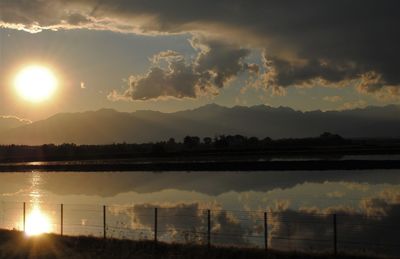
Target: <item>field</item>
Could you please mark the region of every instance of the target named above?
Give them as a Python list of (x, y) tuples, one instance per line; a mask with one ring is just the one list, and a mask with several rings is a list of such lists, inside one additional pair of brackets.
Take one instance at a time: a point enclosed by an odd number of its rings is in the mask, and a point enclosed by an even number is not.
[(225, 248), (219, 248), (194, 245), (184, 245), (159, 243), (156, 245), (150, 241), (134, 241), (110, 239), (106, 240), (92, 237), (63, 237), (55, 235), (44, 235), (36, 237), (26, 237), (22, 232), (12, 231), (0, 230), (0, 258), (191, 258), (195, 259), (216, 258), (228, 258), (232, 259), (239, 258), (286, 258), (290, 259), (305, 258), (355, 258), (365, 258), (365, 256), (347, 255), (339, 255), (335, 257), (328, 254), (316, 254), (286, 253), (274, 251), (266, 252), (260, 249), (248, 249), (227, 247)]

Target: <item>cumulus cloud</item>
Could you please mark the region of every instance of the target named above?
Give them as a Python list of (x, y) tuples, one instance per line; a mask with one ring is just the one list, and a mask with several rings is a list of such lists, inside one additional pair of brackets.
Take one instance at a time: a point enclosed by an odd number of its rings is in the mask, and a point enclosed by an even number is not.
[[(397, 70), (400, 65), (400, 53), (399, 49), (400, 37), (399, 29), (400, 17), (397, 12), (400, 6), (398, 1), (348, 0), (335, 0), (321, 1), (315, 0), (293, 1), (259, 0), (254, 1), (238, 0), (201, 1), (189, 0), (154, 1), (96, 0), (0, 0), (1, 17), (0, 26), (36, 32), (46, 29), (68, 29), (81, 28), (150, 34), (181, 33), (201, 33), (220, 37), (248, 47), (266, 50), (268, 63), (265, 83), (273, 83), (272, 90), (293, 85), (338, 84), (346, 84), (361, 81), (359, 88), (363, 92), (369, 93), (384, 89), (385, 94), (399, 95), (400, 75)], [(241, 67), (232, 67), (214, 78), (215, 85), (220, 86)], [(148, 73), (154, 81), (156, 76), (166, 76), (171, 84), (174, 80), (174, 70), (155, 70)], [(218, 71), (219, 66), (209, 64), (213, 59), (209, 56), (198, 60), (198, 67)], [(187, 92), (160, 89), (166, 93), (179, 96)], [(185, 80), (196, 80), (192, 78), (186, 78), (188, 71), (179, 71)], [(232, 53), (232, 59), (245, 53), (239, 52)], [(370, 75), (375, 75), (371, 80)]]
[[(182, 54), (171, 50), (161, 52), (155, 55), (150, 59), (153, 65), (145, 75), (134, 75), (129, 78), (129, 87), (123, 94), (116, 91), (111, 92), (107, 97), (111, 100), (119, 100), (123, 99), (136, 100), (146, 100), (169, 97), (182, 98), (195, 98), (201, 95), (218, 94), (219, 90), (225, 86), (233, 79), (241, 73), (247, 71), (251, 73), (257, 73), (257, 65), (253, 64), (247, 64), (244, 59), (249, 55), (250, 51), (234, 44), (224, 42), (219, 40), (209, 39), (202, 37), (195, 37), (191, 40), (191, 44), (198, 53), (196, 58), (192, 60), (186, 60)], [(161, 66), (164, 61), (168, 65), (165, 67)]]

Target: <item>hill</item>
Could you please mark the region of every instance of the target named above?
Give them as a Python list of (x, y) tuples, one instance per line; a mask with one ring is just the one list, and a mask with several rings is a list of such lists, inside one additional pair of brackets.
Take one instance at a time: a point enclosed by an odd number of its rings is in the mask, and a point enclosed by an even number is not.
[(104, 144), (125, 142), (132, 143), (141, 143), (167, 140), (171, 137), (180, 140), (187, 135), (203, 137), (227, 134), (240, 134), (246, 136), (255, 136), (261, 138), (269, 137), (274, 138), (301, 138), (317, 136), (323, 132), (332, 132), (347, 138), (395, 138), (400, 137), (400, 106), (392, 105), (381, 107), (369, 107), (362, 109), (339, 111), (319, 111), (303, 112), (284, 107), (275, 108), (262, 105), (250, 107), (237, 106), (229, 108), (211, 104), (192, 110), (188, 110), (172, 113), (164, 113), (152, 111), (137, 111), (132, 113), (118, 112), (114, 110), (104, 109), (79, 113), (61, 113), (44, 120), (5, 129), (0, 134), (0, 144), (15, 144), (38, 145), (48, 143)]

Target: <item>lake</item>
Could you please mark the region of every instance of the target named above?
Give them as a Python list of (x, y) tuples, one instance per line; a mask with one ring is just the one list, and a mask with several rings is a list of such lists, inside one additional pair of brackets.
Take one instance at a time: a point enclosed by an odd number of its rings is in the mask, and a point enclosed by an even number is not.
[[(36, 228), (45, 228), (46, 231), (59, 233), (61, 229), (61, 204), (63, 204), (63, 234), (103, 236), (104, 204), (106, 215), (106, 235), (110, 237), (140, 239), (154, 239), (154, 220), (157, 207), (158, 238), (165, 241), (184, 242), (207, 242), (208, 221), (210, 221), (211, 243), (223, 245), (265, 246), (264, 220), (266, 215), (268, 246), (278, 249), (291, 250), (331, 250), (336, 237), (339, 250), (355, 249), (361, 251), (367, 247), (371, 252), (397, 254), (400, 210), (400, 170), (355, 170), (351, 171), (319, 171), (307, 172), (303, 171), (233, 172), (165, 172), (161, 173), (143, 172), (62, 172), (0, 173), (0, 225), (5, 228), (23, 229), (23, 202), (26, 202), (26, 228), (33, 232), (41, 230)], [(31, 223), (33, 215), (37, 218), (42, 217), (42, 226)], [(377, 240), (378, 233), (386, 233)]]

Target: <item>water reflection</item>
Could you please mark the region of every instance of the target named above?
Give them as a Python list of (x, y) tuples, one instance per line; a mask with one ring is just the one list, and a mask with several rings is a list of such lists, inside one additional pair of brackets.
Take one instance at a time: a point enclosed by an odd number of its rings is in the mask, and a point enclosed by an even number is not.
[(51, 222), (48, 216), (41, 211), (40, 207), (38, 207), (34, 206), (30, 213), (28, 214), (26, 222), (26, 226), (25, 231), (26, 235), (30, 236), (34, 236), (39, 235), (45, 233), (51, 233), (52, 231)]
[[(364, 171), (286, 172), (197, 172), (193, 173), (171, 172), (166, 173), (134, 172), (69, 173), (65, 172), (49, 173), (18, 173), (0, 174), (0, 197), (11, 202), (29, 201), (32, 206), (28, 213), (32, 214), (32, 225), (39, 228), (31, 232), (58, 232), (60, 219), (60, 204), (64, 203), (64, 234), (103, 236), (103, 205), (107, 205), (106, 214), (106, 230), (109, 237), (140, 239), (151, 239), (154, 234), (154, 208), (158, 208), (159, 239), (166, 241), (206, 243), (208, 212), (210, 210), (211, 241), (215, 244), (230, 245), (263, 246), (264, 238), (264, 212), (268, 212), (268, 244), (273, 248), (286, 250), (331, 249), (333, 236), (333, 214), (337, 214), (337, 233), (338, 245), (343, 250), (361, 243), (360, 248), (366, 248), (381, 253), (383, 248), (389, 254), (400, 254), (399, 248), (387, 249), (386, 245), (398, 247), (397, 234), (400, 230), (397, 222), (400, 215), (400, 179), (398, 170), (368, 170)], [(12, 210), (3, 206), (4, 215)], [(379, 236), (382, 243), (376, 242), (375, 236)], [(31, 224), (31, 219), (27, 216), (27, 225)], [(17, 210), (21, 208), (19, 202)]]
[(29, 196), (30, 198), (30, 203), (39, 208), (40, 207), (41, 195), (41, 174), (37, 172), (32, 172), (31, 175), (31, 183)]
[(24, 226), (26, 235), (30, 236), (34, 236), (39, 235), (45, 233), (49, 233), (53, 231), (51, 221), (48, 215), (43, 211), (42, 206), (42, 192), (41, 194), (42, 189), (41, 184), (42, 186), (42, 178), (41, 173), (37, 172), (31, 172), (31, 183), (29, 197), (29, 209), (25, 211), (26, 215), (23, 215), (23, 219), (25, 219)]

